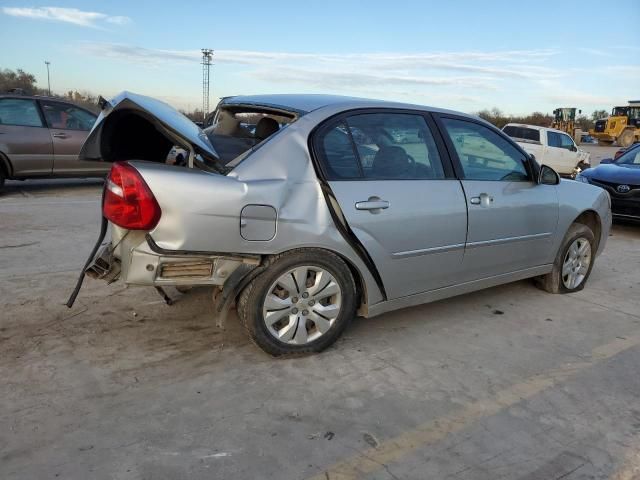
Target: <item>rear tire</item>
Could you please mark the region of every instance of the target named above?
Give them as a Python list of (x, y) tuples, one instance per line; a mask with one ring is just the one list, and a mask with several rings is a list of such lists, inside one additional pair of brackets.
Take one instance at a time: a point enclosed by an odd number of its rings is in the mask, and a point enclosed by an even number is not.
[(591, 229), (584, 224), (574, 223), (570, 227), (556, 256), (551, 272), (536, 279), (537, 286), (550, 293), (573, 293), (583, 289), (590, 275), (594, 262), (596, 250), (595, 237)]
[(243, 290), (238, 301), (238, 314), (253, 342), (266, 352), (274, 356), (319, 352), (325, 349), (337, 340), (355, 314), (357, 299), (355, 283), (349, 267), (339, 256), (326, 250), (311, 248), (295, 250), (271, 257), (263, 267), (263, 271)]

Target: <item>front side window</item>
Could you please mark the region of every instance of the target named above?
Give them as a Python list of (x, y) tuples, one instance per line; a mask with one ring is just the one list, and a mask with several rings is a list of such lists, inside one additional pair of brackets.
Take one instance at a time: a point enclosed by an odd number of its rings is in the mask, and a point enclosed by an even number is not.
[(556, 132), (547, 131), (547, 142), (549, 147), (561, 148), (562, 143), (561, 141), (560, 134)]
[(9, 125), (35, 127), (42, 127), (42, 122), (35, 101), (26, 99), (11, 99), (9, 98), (0, 100), (0, 125)]
[(530, 181), (525, 165), (527, 161), (525, 155), (500, 135), (487, 127), (473, 122), (449, 118), (442, 118), (444, 126), (452, 142), (462, 167), (465, 179), (472, 180), (497, 181)]
[(331, 179), (345, 179), (360, 178), (385, 180), (404, 179), (441, 179), (445, 178), (441, 160), (433, 136), (423, 116), (414, 114), (392, 113), (368, 113), (353, 115), (341, 121), (320, 136), (319, 142), (322, 158), (327, 175)]
[(574, 143), (570, 136), (564, 134), (560, 134), (561, 149), (562, 148), (569, 150), (573, 150), (574, 146)]
[(82, 109), (66, 104), (54, 102), (42, 102), (44, 112), (49, 128), (57, 129), (89, 131), (92, 127), (96, 119), (96, 116)]

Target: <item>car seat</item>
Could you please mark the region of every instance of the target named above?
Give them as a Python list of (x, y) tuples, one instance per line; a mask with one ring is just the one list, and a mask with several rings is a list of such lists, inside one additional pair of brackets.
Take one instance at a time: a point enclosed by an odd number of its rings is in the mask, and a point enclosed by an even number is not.
[(263, 117), (257, 123), (254, 135), (257, 140), (262, 141), (274, 134), (281, 128), (278, 123), (275, 119), (268, 117)]

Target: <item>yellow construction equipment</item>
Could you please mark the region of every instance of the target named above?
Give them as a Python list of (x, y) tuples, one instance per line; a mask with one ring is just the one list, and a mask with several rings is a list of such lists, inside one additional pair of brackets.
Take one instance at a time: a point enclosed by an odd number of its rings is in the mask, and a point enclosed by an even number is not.
[(553, 111), (554, 117), (551, 127), (552, 128), (563, 131), (571, 136), (579, 145), (582, 131), (579, 127), (577, 129), (575, 124), (576, 116), (576, 109), (579, 115), (582, 111), (572, 107), (561, 107), (563, 108), (558, 108)]
[(640, 141), (640, 100), (630, 101), (628, 106), (618, 106), (613, 108), (610, 116), (604, 119), (600, 119), (595, 122), (595, 127), (588, 132), (601, 144), (610, 145), (615, 141), (621, 147), (627, 147), (637, 141)]

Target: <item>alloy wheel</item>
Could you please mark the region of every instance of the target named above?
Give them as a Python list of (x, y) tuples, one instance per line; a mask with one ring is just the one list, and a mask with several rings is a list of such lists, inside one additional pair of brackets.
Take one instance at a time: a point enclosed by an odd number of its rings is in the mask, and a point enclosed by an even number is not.
[(566, 288), (572, 290), (578, 287), (584, 280), (589, 270), (591, 259), (591, 244), (585, 237), (579, 237), (571, 244), (564, 258), (562, 269), (562, 282)]

